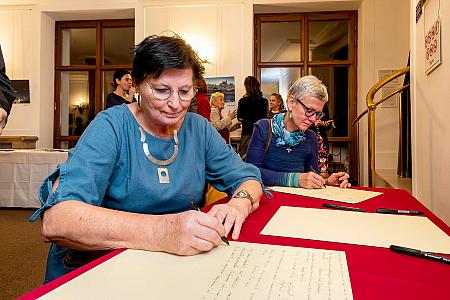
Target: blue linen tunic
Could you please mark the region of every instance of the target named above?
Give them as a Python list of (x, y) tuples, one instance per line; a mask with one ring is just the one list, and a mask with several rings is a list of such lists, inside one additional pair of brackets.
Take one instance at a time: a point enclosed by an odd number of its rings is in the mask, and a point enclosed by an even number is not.
[[(178, 133), (179, 143), (179, 152), (174, 162), (167, 166), (170, 182), (166, 184), (159, 183), (158, 165), (153, 164), (145, 155), (140, 137), (139, 125), (126, 105), (113, 107), (98, 114), (85, 131), (75, 147), (69, 151), (68, 159), (57, 167), (56, 171), (46, 179), (41, 187), (39, 197), (42, 207), (29, 219), (33, 221), (47, 209), (60, 202), (68, 200), (79, 200), (89, 204), (122, 211), (147, 214), (168, 214), (189, 210), (191, 201), (198, 203), (202, 197), (205, 179), (217, 189), (232, 194), (240, 184), (251, 179), (261, 181), (260, 171), (252, 165), (243, 162), (205, 118), (188, 112)], [(70, 250), (52, 243), (49, 253), (45, 283), (71, 271), (64, 269), (63, 260)], [(146, 132), (146, 141), (151, 155), (160, 160), (166, 160), (173, 154), (175, 141), (171, 139), (158, 138)], [(59, 175), (59, 185), (55, 192), (51, 191), (54, 182)]]
[(274, 133), (272, 135), (269, 147), (266, 153), (266, 141), (268, 136), (269, 124), (270, 120), (263, 119), (255, 123), (252, 136), (247, 153), (246, 161), (258, 167), (261, 172), (263, 183), (266, 185), (289, 186), (294, 173), (301, 173), (311, 171), (311, 166), (316, 172), (318, 168), (318, 146), (317, 137), (313, 131), (309, 129), (305, 131), (305, 140), (294, 147), (289, 147), (292, 151), (288, 151), (288, 146), (284, 146), (276, 147), (276, 141), (277, 137)]

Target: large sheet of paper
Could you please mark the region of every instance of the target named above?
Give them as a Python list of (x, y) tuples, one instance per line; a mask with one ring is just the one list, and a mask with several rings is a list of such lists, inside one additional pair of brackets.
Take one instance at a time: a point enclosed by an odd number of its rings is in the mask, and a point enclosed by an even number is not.
[(381, 192), (377, 192), (361, 190), (353, 189), (342, 189), (338, 187), (330, 186), (325, 187), (327, 188), (315, 189), (294, 188), (288, 187), (274, 186), (269, 189), (279, 192), (292, 194), (323, 199), (355, 204), (382, 194)]
[(352, 299), (352, 293), (345, 253), (346, 252), (248, 243), (230, 242), (230, 246), (222, 245), (207, 253), (194, 256), (178, 256), (165, 253), (128, 250), (122, 253), (49, 293), (40, 299), (240, 299)]
[(319, 209), (281, 206), (260, 234), (289, 237), (345, 243), (371, 246), (386, 247), (397, 245), (427, 251), (450, 254), (450, 237), (425, 217), (371, 213), (355, 212), (337, 210)]

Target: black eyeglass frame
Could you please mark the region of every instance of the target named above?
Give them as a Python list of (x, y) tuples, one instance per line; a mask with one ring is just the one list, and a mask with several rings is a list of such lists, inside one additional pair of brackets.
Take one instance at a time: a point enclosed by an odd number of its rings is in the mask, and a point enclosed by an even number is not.
[(325, 115), (326, 114), (322, 112), (318, 112), (312, 108), (309, 107), (304, 104), (303, 102), (298, 99), (295, 100), (300, 103), (303, 107), (305, 112), (306, 117), (312, 117), (314, 114), (317, 121), (318, 120), (322, 119)]

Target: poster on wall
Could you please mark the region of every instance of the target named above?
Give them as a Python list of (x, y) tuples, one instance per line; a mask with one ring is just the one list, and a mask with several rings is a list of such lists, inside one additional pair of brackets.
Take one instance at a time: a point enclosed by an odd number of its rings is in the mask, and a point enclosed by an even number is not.
[[(391, 93), (402, 87), (402, 83), (399, 76), (389, 82), (383, 86), (381, 90), (382, 92), (381, 97), (385, 97), (389, 95)], [(383, 102), (381, 103), (381, 107), (386, 108), (396, 108), (397, 106), (398, 94), (395, 94)], [(396, 70), (379, 70), (379, 81), (380, 81), (387, 77), (396, 72)]]
[(426, 33), (425, 38), (425, 73), (428, 75), (437, 67), (441, 64), (441, 21), (439, 16), (432, 24)]
[(17, 104), (30, 103), (30, 101), (29, 80), (11, 80), (11, 86), (14, 91), (16, 95), (16, 100), (15, 98), (14, 104)]
[(211, 95), (211, 94), (215, 92), (220, 92), (224, 94), (225, 105), (235, 105), (235, 81), (234, 76), (228, 76), (226, 77), (211, 77), (205, 78), (208, 88), (207, 96), (209, 100)]

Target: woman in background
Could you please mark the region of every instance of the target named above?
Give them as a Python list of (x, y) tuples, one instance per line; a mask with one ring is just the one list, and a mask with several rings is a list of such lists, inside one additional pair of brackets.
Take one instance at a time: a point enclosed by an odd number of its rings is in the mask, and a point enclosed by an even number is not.
[(8, 115), (9, 115), (14, 101), (16, 97), (11, 86), (11, 82), (6, 74), (6, 70), (2, 52), (0, 45), (0, 136), (6, 124)]
[(284, 109), (283, 100), (280, 94), (276, 93), (274, 93), (270, 96), (269, 103), (269, 111), (268, 118), (272, 119), (274, 115), (279, 113), (283, 113), (287, 111)]
[(323, 178), (327, 178), (329, 174), (328, 166), (330, 153), (329, 152), (329, 147), (328, 136), (327, 132), (331, 127), (336, 128), (334, 125), (334, 120), (329, 117), (328, 107), (329, 106), (325, 105), (323, 111), (324, 115), (322, 119), (316, 121), (316, 122), (309, 128), (315, 132), (318, 140), (319, 151), (318, 155), (319, 159), (319, 173)]
[(230, 111), (226, 117), (223, 117), (221, 113), (224, 108), (225, 104), (224, 99), (224, 94), (220, 92), (216, 92), (211, 95), (210, 99), (211, 111), (211, 122), (214, 128), (216, 128), (228, 144), (230, 143), (230, 129), (233, 119), (236, 118), (236, 110)]
[(245, 95), (239, 100), (237, 114), (238, 121), (242, 123), (242, 128), (241, 139), (238, 152), (242, 158), (245, 155), (247, 151), (249, 141), (253, 131), (253, 125), (259, 120), (267, 117), (268, 109), (268, 100), (262, 97), (263, 94), (260, 88), (260, 84), (256, 78), (252, 76), (247, 76), (244, 81)]
[(208, 89), (205, 80), (202, 78), (196, 81), (197, 92), (195, 97), (197, 100), (197, 109), (196, 113), (204, 117), (205, 118), (209, 121), (210, 121), (211, 109), (210, 103), (206, 94)]
[(116, 105), (127, 104), (134, 102), (135, 89), (133, 86), (131, 77), (130, 72), (122, 69), (120, 69), (115, 72), (113, 76), (113, 80), (114, 92), (109, 94), (106, 99), (105, 104), (105, 109)]

